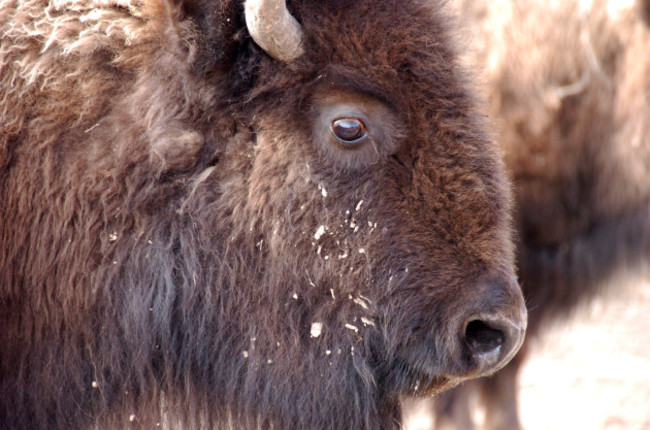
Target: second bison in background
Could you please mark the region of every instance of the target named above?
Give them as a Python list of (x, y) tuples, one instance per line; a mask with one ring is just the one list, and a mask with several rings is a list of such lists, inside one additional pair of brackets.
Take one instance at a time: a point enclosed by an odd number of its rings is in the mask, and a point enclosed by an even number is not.
[(495, 377), (474, 381), (445, 394), (436, 403), (437, 428), (472, 429), (468, 400), (480, 391), (488, 429), (521, 429), (517, 409), (517, 376), (529, 342), (540, 337), (551, 322), (567, 315), (607, 286), (611, 276), (623, 270), (646, 265), (650, 258), (650, 35), (647, 19), (650, 1), (640, 1), (633, 5), (612, 1), (586, 0), (558, 1), (522, 1), (501, 0), (494, 3), (467, 1), (461, 5), (461, 16), (468, 21), (474, 48), (468, 62), (484, 73), (490, 113), (498, 121), (507, 162), (515, 183), (519, 274), (529, 310), (528, 340), (516, 359)]

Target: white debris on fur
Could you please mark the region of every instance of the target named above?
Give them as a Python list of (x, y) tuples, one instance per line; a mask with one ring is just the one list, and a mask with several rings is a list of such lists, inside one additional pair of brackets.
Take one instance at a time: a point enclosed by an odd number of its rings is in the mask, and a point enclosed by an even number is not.
[(362, 295), (363, 294), (358, 294), (359, 297), (368, 303), (372, 303), (372, 301), (368, 298)]
[(352, 330), (358, 333), (359, 331), (359, 330), (356, 326), (346, 323), (345, 326), (345, 328)]
[(320, 336), (322, 332), (323, 324), (319, 322), (315, 322), (311, 324), (311, 329), (310, 331), (311, 337), (315, 338)]
[(309, 277), (309, 273), (305, 270), (305, 275), (306, 273), (309, 284), (311, 287), (315, 287), (315, 285), (310, 276)]
[(325, 232), (326, 228), (324, 225), (320, 225), (322, 226), (319, 226), (314, 236), (315, 239), (318, 240), (322, 237)]
[(371, 320), (365, 317), (361, 317), (361, 320), (364, 325), (369, 326), (375, 326), (374, 322)]
[(368, 309), (368, 307), (365, 301), (361, 298), (360, 297), (354, 298), (351, 295), (350, 298), (352, 301), (362, 307), (366, 310)]

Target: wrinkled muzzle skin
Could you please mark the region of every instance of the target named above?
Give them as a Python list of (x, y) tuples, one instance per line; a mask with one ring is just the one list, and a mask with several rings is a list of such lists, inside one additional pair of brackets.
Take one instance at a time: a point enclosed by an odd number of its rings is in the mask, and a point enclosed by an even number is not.
[[(83, 50), (82, 35), (42, 46), (46, 37), (29, 42), (47, 54), (29, 73), (46, 78), (39, 89), (10, 67), (29, 62), (31, 45), (11, 42), (23, 40), (21, 25), (12, 26), (3, 47), (7, 73), (1, 85), (14, 80), (18, 91), (2, 93), (7, 137), (0, 185), (5, 199), (0, 272), (4, 274), (1, 342), (10, 346), (1, 355), (0, 428), (118, 428), (128, 420), (130, 426), (150, 429), (158, 425), (244, 429), (390, 429), (399, 427), (399, 395), (433, 395), (466, 379), (491, 374), (507, 363), (521, 345), (526, 325), (524, 301), (515, 279), (510, 220), (510, 189), (498, 151), (476, 106), (436, 1), (314, 0), (287, 4), (304, 31), (304, 54), (286, 63), (269, 56), (247, 36), (240, 2), (144, 3), (82, 18), (64, 6), (47, 20), (69, 13), (80, 27), (98, 17), (121, 16), (107, 32), (92, 37), (92, 49)], [(31, 108), (13, 96), (30, 93)], [(81, 100), (85, 110), (74, 117)], [(38, 9), (19, 16), (44, 14)]]

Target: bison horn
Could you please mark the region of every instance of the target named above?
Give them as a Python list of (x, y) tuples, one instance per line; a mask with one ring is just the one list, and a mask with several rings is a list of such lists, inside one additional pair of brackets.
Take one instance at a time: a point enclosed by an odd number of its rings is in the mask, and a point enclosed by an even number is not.
[(288, 11), (284, 0), (245, 0), (245, 14), (246, 22), (250, 35), (257, 44), (272, 57), (283, 62), (290, 62), (304, 53), (303, 42), (303, 31), (301, 26)]

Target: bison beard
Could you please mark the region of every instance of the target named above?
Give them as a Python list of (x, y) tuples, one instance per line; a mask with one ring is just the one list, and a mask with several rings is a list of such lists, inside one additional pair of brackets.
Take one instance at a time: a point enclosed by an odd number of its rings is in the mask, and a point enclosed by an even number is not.
[[(458, 63), (438, 2), (357, 0), (293, 1), (287, 6), (302, 28), (303, 53), (289, 59), (261, 50), (248, 35), (241, 1), (11, 1), (0, 5), (0, 327), (0, 429), (156, 428), (386, 429), (399, 427), (398, 396), (407, 393), (435, 393), (470, 378), (491, 373), (506, 364), (521, 344), (527, 316), (514, 274), (510, 221), (510, 191), (496, 145), (490, 140)], [(365, 134), (354, 140), (337, 137), (331, 123), (342, 118), (347, 126), (361, 120)]]

